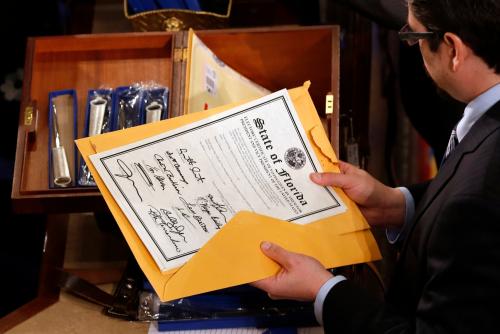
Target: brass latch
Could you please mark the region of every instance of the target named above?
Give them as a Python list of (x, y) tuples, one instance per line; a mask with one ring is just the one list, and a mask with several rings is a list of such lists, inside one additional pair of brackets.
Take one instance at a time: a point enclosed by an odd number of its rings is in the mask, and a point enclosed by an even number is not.
[(334, 106), (334, 97), (332, 93), (328, 93), (326, 96), (325, 113), (327, 116), (333, 114)]
[(33, 106), (28, 106), (25, 108), (24, 115), (24, 125), (27, 126), (31, 126), (33, 122), (34, 116), (34, 111)]
[(33, 100), (28, 102), (24, 109), (24, 116), (23, 114), (24, 122), (24, 129), (26, 133), (28, 142), (33, 142), (35, 139), (37, 129), (37, 117), (38, 115), (37, 102)]

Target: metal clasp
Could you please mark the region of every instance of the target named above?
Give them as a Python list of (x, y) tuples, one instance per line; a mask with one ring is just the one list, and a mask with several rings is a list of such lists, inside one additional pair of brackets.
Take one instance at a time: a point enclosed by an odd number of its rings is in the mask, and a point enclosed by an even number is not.
[(325, 108), (325, 114), (327, 115), (331, 115), (333, 114), (334, 106), (334, 97), (332, 93), (328, 93), (326, 96), (325, 101), (326, 99)]
[(25, 108), (24, 115), (24, 125), (27, 126), (31, 126), (33, 122), (34, 116), (34, 111), (33, 106), (28, 106)]

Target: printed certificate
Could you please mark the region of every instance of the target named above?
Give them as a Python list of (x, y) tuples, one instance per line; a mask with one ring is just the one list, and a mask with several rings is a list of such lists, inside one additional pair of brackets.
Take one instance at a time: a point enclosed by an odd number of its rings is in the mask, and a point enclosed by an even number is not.
[(300, 224), (304, 224), (344, 212), (346, 208), (336, 193), (331, 189), (313, 184), (309, 179), (309, 173), (321, 171), (320, 165), (309, 142), (286, 90), (282, 90), (251, 102), (165, 133), (114, 149), (90, 156), (93, 164), (107, 187), (156, 262), (162, 272), (181, 266), (192, 256), (239, 211), (247, 210)]

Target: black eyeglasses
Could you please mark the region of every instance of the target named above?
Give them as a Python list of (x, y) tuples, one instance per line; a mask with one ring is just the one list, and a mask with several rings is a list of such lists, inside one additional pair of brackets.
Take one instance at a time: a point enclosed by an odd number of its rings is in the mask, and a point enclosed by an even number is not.
[(416, 32), (412, 31), (408, 24), (405, 24), (401, 29), (398, 34), (401, 41), (404, 41), (410, 46), (417, 44), (420, 39), (428, 39), (432, 38), (436, 36), (436, 32)]

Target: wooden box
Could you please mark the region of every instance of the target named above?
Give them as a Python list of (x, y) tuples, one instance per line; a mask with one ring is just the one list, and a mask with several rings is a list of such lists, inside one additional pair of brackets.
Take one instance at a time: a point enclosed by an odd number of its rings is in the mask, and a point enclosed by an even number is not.
[[(187, 32), (161, 32), (157, 33), (136, 33), (42, 37), (29, 39), (26, 53), (25, 70), (12, 194), (14, 207), (17, 212), (43, 213), (96, 211), (106, 208), (97, 188), (74, 187), (70, 188), (49, 188), (48, 157), (48, 100), (49, 92), (64, 89), (76, 89), (78, 96), (78, 135), (82, 137), (87, 90), (101, 87), (116, 87), (142, 81), (154, 81), (170, 88), (169, 111), (170, 118), (182, 114), (185, 74), (185, 49)], [(339, 70), (339, 28), (335, 26), (311, 27), (238, 29), (196, 31), (197, 35), (222, 61), (251, 80), (272, 91), (300, 86), (307, 80), (311, 80), (310, 94), (320, 115), (324, 116), (326, 94), (330, 92), (335, 96), (333, 117), (328, 118), (331, 140), (334, 148), (338, 149), (338, 112)]]

